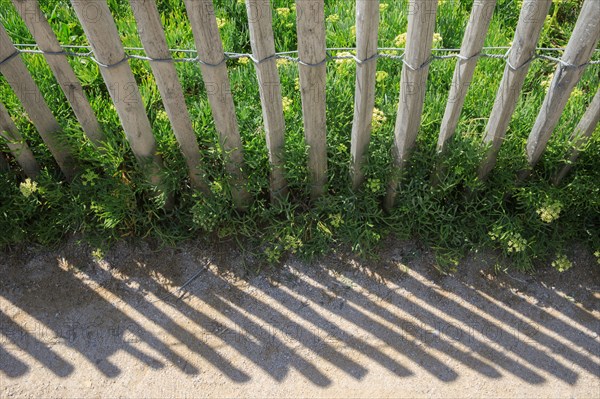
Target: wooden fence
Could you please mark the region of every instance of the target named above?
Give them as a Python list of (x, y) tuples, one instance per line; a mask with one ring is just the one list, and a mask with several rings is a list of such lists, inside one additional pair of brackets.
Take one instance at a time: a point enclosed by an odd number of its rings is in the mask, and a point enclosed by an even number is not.
[[(81, 23), (117, 111), (131, 149), (151, 182), (160, 187), (160, 171), (163, 167), (151, 126), (116, 26), (105, 0), (71, 0), (72, 5)], [(324, 0), (297, 0), (298, 58), (304, 129), (308, 152), (308, 166), (312, 199), (324, 195), (327, 180), (326, 105), (326, 53)], [(432, 45), (438, 0), (410, 0), (408, 26), (392, 152), (396, 169), (390, 175), (383, 207), (389, 210), (393, 207), (405, 164), (415, 143), (423, 110), (429, 65), (432, 59)], [(202, 176), (202, 161), (197, 141), (155, 2), (151, 0), (130, 0), (141, 39), (175, 136), (186, 160), (192, 186), (210, 196), (210, 191)], [(253, 61), (258, 79), (268, 154), (271, 167), (270, 190), (273, 201), (287, 194), (287, 185), (284, 175), (284, 119), (272, 24), (272, 7), (269, 0), (246, 0)], [(532, 60), (537, 57), (536, 48), (552, 0), (524, 0), (514, 39), (483, 140), (489, 149), (479, 169), (479, 179), (485, 179), (492, 170)], [(527, 157), (531, 169), (538, 162), (574, 88), (590, 61), (600, 36), (600, 0), (585, 0), (578, 20), (563, 56), (558, 62), (554, 77), (527, 142)], [(372, 114), (374, 107), (378, 50), (379, 0), (356, 0), (356, 7), (356, 87), (351, 142), (351, 173), (353, 189), (358, 189), (364, 179), (363, 164), (370, 140)], [(0, 71), (14, 91), (68, 181), (78, 173), (75, 158), (60, 142), (61, 129), (4, 28), (0, 25)], [(97, 119), (67, 59), (68, 55), (58, 41), (36, 0), (11, 0), (35, 39), (66, 96), (83, 130), (92, 143), (99, 145), (104, 137)], [(496, 4), (496, 0), (473, 0), (473, 6), (457, 61), (437, 146), (440, 158), (455, 131)], [(207, 87), (230, 87), (223, 48), (211, 0), (184, 0), (190, 20), (203, 79)], [(226, 169), (231, 177), (232, 195), (235, 206), (243, 210), (250, 200), (243, 171), (244, 156), (231, 90), (206, 90), (223, 152), (228, 154)], [(26, 175), (35, 178), (40, 166), (17, 129), (4, 105), (0, 102), (0, 132), (14, 158)], [(599, 90), (573, 134), (574, 145), (570, 159), (576, 161), (578, 146), (592, 134), (600, 118), (600, 94)], [(557, 184), (569, 172), (569, 164), (554, 178)], [(121, 101), (119, 90), (127, 89), (128, 101)], [(88, 17), (93, 8), (94, 18)]]

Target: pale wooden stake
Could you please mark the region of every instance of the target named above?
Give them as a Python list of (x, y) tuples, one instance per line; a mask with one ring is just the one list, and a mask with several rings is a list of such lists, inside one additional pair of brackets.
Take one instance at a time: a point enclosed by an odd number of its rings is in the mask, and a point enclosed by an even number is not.
[(315, 199), (324, 194), (327, 181), (327, 154), (326, 131), (326, 56), (324, 0), (298, 0), (296, 4), (297, 19), (298, 52), (300, 61), (299, 70), (300, 85), (304, 127), (306, 143), (308, 147), (308, 165), (310, 184), (311, 199)]
[(285, 196), (287, 192), (287, 185), (284, 175), (284, 136), (285, 128), (280, 81), (275, 58), (271, 58), (275, 53), (274, 35), (272, 25), (272, 12), (269, 0), (247, 0), (246, 2), (250, 32), (250, 40), (254, 59), (259, 62), (254, 64), (258, 79), (266, 137), (267, 146), (272, 169), (270, 177), (271, 201), (276, 200)]
[(105, 66), (100, 66), (100, 70), (118, 114), (123, 128), (132, 150), (152, 184), (159, 187), (161, 183), (160, 171), (163, 167), (162, 160), (156, 151), (156, 141), (152, 133), (152, 129), (136, 82), (129, 65), (113, 18), (105, 0), (91, 0), (87, 1), (71, 0), (72, 5), (79, 19), (92, 48), (95, 58)]
[[(171, 122), (171, 126), (187, 165), (192, 187), (201, 191), (208, 196), (212, 193), (204, 179), (205, 173), (201, 166), (201, 156), (198, 144), (186, 104), (175, 66), (172, 62), (158, 61), (149, 61), (157, 84), (162, 97), (165, 110)], [(131, 5), (137, 25), (139, 35), (145, 49), (147, 56), (154, 59), (167, 60), (172, 59), (168, 46), (158, 10), (154, 0), (130, 0)]]
[(438, 0), (411, 0), (409, 7), (408, 29), (407, 36), (407, 46), (404, 60), (405, 64), (402, 69), (400, 95), (395, 130), (393, 153), (395, 170), (392, 174), (388, 183), (387, 191), (384, 201), (384, 209), (389, 212), (394, 205), (404, 165), (415, 142), (419, 128), (424, 104), (428, 71), (434, 32)]
[(16, 94), (47, 147), (57, 162), (60, 169), (68, 181), (72, 180), (76, 172), (74, 158), (61, 140), (60, 136), (62, 129), (48, 106), (25, 65), (18, 54), (3, 26), (0, 24), (0, 71)]
[(364, 173), (362, 169), (365, 156), (368, 150), (372, 126), (372, 116), (374, 107), (376, 79), (378, 27), (379, 23), (379, 1), (367, 0), (357, 0), (356, 7), (356, 23), (357, 57), (361, 62), (357, 63), (355, 90), (354, 113), (351, 142), (351, 173), (353, 189), (357, 191), (364, 179)]
[(226, 65), (224, 61), (224, 53), (222, 43), (217, 24), (212, 0), (185, 0), (184, 2), (191, 25), (200, 62), (200, 66), (216, 129), (219, 134), (220, 142), (226, 156), (226, 169), (232, 178), (231, 185), (232, 199), (236, 207), (241, 210), (246, 209), (251, 198), (246, 187), (246, 179), (242, 170), (244, 165), (241, 139)]
[(554, 77), (527, 142), (527, 154), (529, 166), (534, 167), (539, 160), (563, 112), (572, 91), (581, 78), (585, 69), (585, 65), (589, 62), (600, 37), (600, 0), (585, 0), (577, 22), (562, 59), (568, 66), (559, 64), (555, 72)]
[(17, 128), (8, 113), (4, 105), (0, 101), (0, 136), (5, 139), (8, 147), (15, 158), (27, 176), (33, 179), (38, 176), (40, 168), (34, 156), (26, 142), (19, 132)]
[(572, 148), (569, 160), (563, 167), (554, 179), (555, 185), (558, 185), (570, 171), (580, 152), (580, 148), (584, 145), (597, 127), (600, 120), (600, 86), (592, 101), (571, 136)]
[(489, 173), (495, 165), (497, 156), (510, 122), (518, 101), (520, 93), (532, 60), (536, 52), (536, 46), (547, 14), (552, 4), (552, 0), (525, 0), (523, 4), (509, 56), (502, 80), (499, 87), (493, 109), (487, 124), (483, 141), (490, 147), (479, 168), (478, 175), (479, 179), (486, 179)]
[(74, 112), (83, 130), (91, 141), (96, 145), (100, 145), (105, 138), (99, 123), (86, 97), (80, 82), (74, 73), (55, 35), (40, 8), (36, 0), (12, 0), (21, 17), (34, 37), (40, 50), (45, 51), (44, 56), (55, 76)]
[(475, 68), (487, 34), (496, 2), (496, 0), (475, 0), (463, 40), (460, 52), (460, 57), (457, 62), (454, 73), (453, 80), (442, 123), (437, 146), (438, 153), (444, 152), (447, 142), (455, 132), (473, 76)]

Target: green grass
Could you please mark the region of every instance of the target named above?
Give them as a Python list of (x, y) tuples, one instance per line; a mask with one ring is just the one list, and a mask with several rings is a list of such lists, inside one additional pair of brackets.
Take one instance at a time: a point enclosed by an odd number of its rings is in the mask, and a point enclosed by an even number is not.
[[(254, 201), (247, 213), (233, 211), (215, 129), (198, 65), (178, 63), (177, 67), (215, 198), (206, 199), (190, 190), (184, 163), (147, 61), (130, 60), (166, 167), (164, 179), (176, 202), (172, 210), (163, 210), (161, 196), (155, 196), (136, 164), (97, 66), (88, 59), (70, 58), (108, 138), (106, 151), (100, 152), (85, 137), (42, 55), (22, 56), (63, 129), (63, 139), (76, 152), (82, 172), (69, 186), (62, 182), (54, 162), (4, 78), (0, 76), (0, 96), (44, 169), (32, 194), (25, 196), (18, 167), (0, 177), (0, 246), (26, 241), (51, 244), (76, 231), (101, 246), (125, 237), (155, 237), (167, 243), (198, 236), (234, 239), (272, 263), (293, 252), (310, 258), (343, 244), (362, 254), (371, 254), (383, 237), (392, 234), (402, 238), (416, 238), (437, 249), (439, 266), (452, 269), (463, 254), (482, 248), (495, 248), (519, 268), (529, 268), (563, 255), (572, 241), (587, 243), (594, 251), (600, 249), (600, 136), (597, 129), (563, 186), (554, 188), (549, 182), (567, 153), (568, 139), (600, 83), (598, 65), (588, 68), (569, 103), (543, 157), (530, 179), (516, 188), (515, 175), (526, 164), (524, 146), (546, 92), (541, 83), (556, 69), (550, 62), (538, 60), (533, 63), (496, 166), (488, 182), (476, 181), (476, 169), (482, 155), (481, 139), (504, 68), (502, 60), (480, 59), (458, 127), (445, 160), (445, 174), (436, 188), (429, 183), (435, 156), (435, 147), (455, 64), (454, 60), (436, 61), (431, 65), (421, 128), (394, 211), (386, 215), (381, 209), (381, 200), (390, 171), (392, 138), (399, 93), (401, 62), (387, 59), (378, 60), (378, 71), (385, 72), (377, 83), (376, 106), (385, 116), (385, 121), (373, 131), (366, 169), (366, 185), (358, 192), (351, 192), (348, 172), (355, 66), (351, 63), (328, 63), (327, 81), (328, 194), (312, 204), (308, 200), (307, 152), (303, 134), (300, 96), (296, 86), (298, 67), (291, 63), (279, 66), (283, 95), (292, 101), (286, 113), (286, 173), (290, 188), (290, 199), (272, 207), (268, 202), (268, 160), (256, 77), (253, 65), (228, 60), (229, 73), (244, 149), (247, 175)], [(231, 0), (216, 0), (216, 16), (225, 20), (221, 32), (225, 51), (251, 52), (244, 2)], [(436, 30), (443, 38), (437, 47), (460, 48), (472, 1), (446, 1), (439, 6)], [(540, 44), (544, 47), (565, 47), (583, 2), (572, 0), (553, 4)], [(345, 0), (326, 0), (327, 47), (353, 47), (354, 6)], [(83, 45), (88, 43), (68, 1), (40, 1), (61, 43)], [(185, 10), (178, 0), (158, 0), (170, 48), (195, 48)], [(498, 0), (485, 46), (509, 46), (520, 14), (517, 0)], [(407, 30), (407, 1), (391, 1), (381, 16), (379, 46), (392, 48), (396, 37)], [(124, 46), (137, 47), (141, 45), (129, 5), (123, 1), (109, 0)], [(277, 51), (296, 50), (295, 13), (281, 10), (273, 15)], [(9, 1), (0, 0), (0, 20), (16, 43), (35, 43)], [(538, 211), (560, 203), (560, 217), (548, 223), (542, 220)], [(290, 7), (291, 2), (274, 0), (274, 8)]]

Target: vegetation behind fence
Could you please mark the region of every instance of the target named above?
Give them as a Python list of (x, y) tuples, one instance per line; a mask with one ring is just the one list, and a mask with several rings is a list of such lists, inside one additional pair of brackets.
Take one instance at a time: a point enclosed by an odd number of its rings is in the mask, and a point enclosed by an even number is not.
[[(464, 250), (486, 243), (528, 265), (537, 258), (564, 256), (562, 247), (571, 239), (583, 239), (598, 247), (599, 223), (597, 137), (592, 136), (600, 117), (597, 62), (593, 58), (600, 34), (600, 4), (594, 0), (575, 1), (432, 0), (385, 2), (359, 0), (350, 7), (342, 2), (302, 1), (292, 4), (255, 0), (213, 4), (211, 0), (186, 0), (184, 9), (173, 2), (133, 0), (129, 4), (102, 1), (40, 2), (29, 0), (2, 1), (0, 40), (1, 105), (0, 116), (3, 143), (3, 243), (16, 242), (31, 234), (44, 243), (76, 230), (101, 238), (157, 234), (163, 238), (179, 238), (198, 231), (215, 232), (220, 238), (245, 236), (256, 239), (268, 260), (275, 261), (286, 252), (320, 253), (336, 241), (350, 243), (356, 251), (368, 250), (387, 233), (420, 238), (439, 248), (440, 263), (448, 267)], [(575, 172), (567, 174), (577, 160)]]

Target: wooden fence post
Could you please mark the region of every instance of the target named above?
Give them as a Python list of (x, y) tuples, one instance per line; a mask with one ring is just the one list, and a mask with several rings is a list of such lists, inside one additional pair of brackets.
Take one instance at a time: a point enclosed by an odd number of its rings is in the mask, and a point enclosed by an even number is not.
[(175, 66), (171, 60), (171, 56), (158, 10), (154, 0), (129, 0), (136, 20), (138, 32), (148, 57), (161, 61), (149, 61), (164, 104), (165, 110), (171, 122), (172, 129), (188, 167), (191, 185), (205, 194), (210, 195), (211, 191), (204, 179), (205, 173), (201, 166), (201, 156), (198, 144), (181, 87)]
[(409, 11), (407, 41), (407, 46), (401, 78), (400, 96), (396, 121), (393, 151), (394, 165), (396, 169), (390, 178), (384, 202), (384, 209), (389, 212), (393, 208), (404, 165), (415, 142), (419, 128), (424, 104), (427, 80), (438, 2), (437, 0), (411, 0), (409, 4)]
[(259, 86), (269, 159), (272, 167), (270, 178), (271, 201), (285, 197), (287, 191), (287, 185), (284, 175), (284, 136), (285, 128), (280, 81), (275, 58), (271, 58), (275, 53), (274, 35), (272, 25), (272, 13), (270, 0), (246, 0), (246, 4), (250, 31), (250, 39), (253, 55), (256, 61), (255, 65)]
[(600, 0), (585, 0), (577, 22), (562, 59), (563, 63), (559, 64), (555, 72), (554, 77), (527, 142), (527, 154), (529, 166), (533, 168), (537, 163), (546, 147), (552, 133), (558, 122), (571, 93), (580, 79), (595, 49), (600, 37)]
[(443, 153), (446, 147), (447, 141), (452, 137), (455, 132), (473, 75), (487, 34), (494, 10), (496, 0), (475, 0), (473, 6), (461, 47), (459, 58), (456, 64), (452, 84), (447, 102), (437, 146), (438, 153)]
[(98, 147), (105, 138), (99, 123), (86, 97), (80, 82), (74, 73), (55, 35), (40, 8), (36, 0), (13, 0), (14, 5), (36, 41), (38, 46), (44, 53), (45, 58), (54, 74), (84, 131), (88, 137)]
[(26, 142), (19, 132), (4, 105), (0, 101), (0, 136), (5, 139), (8, 147), (15, 158), (27, 176), (31, 178), (37, 177), (39, 173), (39, 166), (34, 156)]
[(357, 191), (364, 179), (364, 173), (362, 169), (365, 156), (368, 150), (372, 126), (372, 116), (375, 100), (376, 72), (378, 48), (379, 1), (367, 0), (356, 0), (356, 22), (357, 58), (361, 61), (357, 63), (355, 90), (354, 113), (351, 142), (351, 174), (353, 189)]
[(554, 184), (558, 185), (569, 172), (580, 153), (580, 149), (591, 136), (600, 121), (600, 87), (599, 87), (592, 101), (571, 136), (572, 148), (569, 160), (563, 167), (554, 179)]
[(0, 73), (4, 76), (22, 104), (49, 150), (57, 162), (62, 172), (69, 182), (74, 178), (76, 171), (74, 158), (59, 137), (62, 129), (48, 106), (25, 65), (18, 54), (3, 26), (0, 24)]
[(311, 199), (316, 199), (324, 194), (327, 181), (327, 154), (326, 131), (326, 64), (327, 60), (325, 34), (324, 0), (298, 0), (296, 4), (297, 19), (298, 52), (300, 61), (299, 66), (299, 75), (305, 137), (308, 148), (308, 165), (311, 188)]
[(246, 188), (246, 179), (242, 170), (244, 162), (242, 146), (232, 93), (228, 76), (224, 53), (215, 15), (212, 0), (185, 0), (184, 2), (191, 25), (200, 62), (200, 66), (210, 105), (215, 124), (226, 159), (226, 169), (232, 178), (231, 185), (232, 199), (236, 207), (241, 210), (246, 208), (251, 198)]
[(150, 181), (153, 185), (160, 186), (161, 182), (160, 172), (163, 167), (161, 158), (156, 152), (156, 143), (149, 120), (146, 113), (139, 89), (129, 65), (113, 18), (105, 0), (71, 0), (72, 5), (80, 21), (92, 48), (94, 55), (100, 66), (100, 70), (121, 121), (124, 130), (132, 150)]
[(479, 179), (486, 179), (489, 173), (495, 165), (497, 156), (518, 101), (521, 90), (531, 63), (536, 53), (536, 46), (547, 14), (552, 4), (552, 0), (524, 0), (508, 60), (492, 111), (485, 130), (484, 143), (491, 145), (479, 168), (478, 175)]

